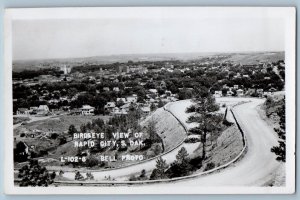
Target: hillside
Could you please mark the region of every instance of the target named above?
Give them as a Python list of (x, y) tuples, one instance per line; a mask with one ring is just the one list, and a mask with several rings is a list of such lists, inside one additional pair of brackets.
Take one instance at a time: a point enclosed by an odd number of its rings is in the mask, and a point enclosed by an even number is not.
[(117, 62), (124, 63), (130, 60), (137, 61), (162, 61), (173, 60), (190, 61), (188, 60), (204, 61), (208, 58), (220, 62), (225, 61), (231, 61), (235, 63), (248, 64), (256, 64), (260, 62), (276, 62), (279, 60), (285, 60), (284, 52), (233, 52), (229, 53), (173, 53), (151, 54), (128, 54), (120, 55), (98, 56), (78, 58), (49, 59), (45, 60), (19, 60), (13, 61), (13, 71), (18, 72), (24, 70), (37, 70), (41, 68), (46, 68), (58, 66), (62, 64), (75, 65), (81, 65), (85, 63), (96, 64), (96, 65), (116, 63)]
[(154, 121), (157, 133), (161, 138), (162, 139), (164, 144), (165, 152), (170, 150), (177, 146), (182, 141), (186, 138), (186, 133), (184, 129), (181, 125), (170, 113), (166, 111), (162, 108), (158, 108), (152, 115), (145, 119), (142, 123), (143, 126), (147, 126), (147, 125), (150, 121)]

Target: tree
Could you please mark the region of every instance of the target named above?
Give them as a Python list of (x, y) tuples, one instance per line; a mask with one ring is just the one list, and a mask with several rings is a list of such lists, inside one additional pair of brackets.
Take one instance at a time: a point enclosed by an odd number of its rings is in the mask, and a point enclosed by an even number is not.
[(146, 177), (146, 170), (144, 168), (141, 172), (140, 176), (138, 176), (142, 179), (145, 179)]
[(150, 108), (151, 111), (154, 111), (156, 109), (156, 105), (153, 103), (151, 103)]
[(72, 124), (69, 126), (68, 133), (73, 139), (73, 134), (78, 132), (77, 131), (77, 130), (73, 124)]
[(187, 163), (188, 161), (188, 157), (189, 155), (187, 151), (183, 146), (179, 151), (177, 155), (176, 156), (176, 160), (179, 161), (177, 162), (181, 164), (183, 163)]
[(162, 179), (167, 178), (166, 173), (165, 173), (168, 167), (167, 162), (166, 164), (166, 160), (163, 160), (162, 157), (159, 157), (156, 161), (156, 167), (152, 172), (151, 177), (150, 175), (150, 179)]
[(163, 101), (161, 100), (159, 100), (158, 104), (158, 108), (160, 108), (164, 106), (165, 105)]
[(177, 177), (185, 176), (189, 174), (192, 169), (192, 166), (190, 165), (187, 151), (183, 146), (179, 151), (177, 155), (176, 156), (176, 160), (172, 163), (170, 168), (167, 170), (167, 174), (170, 178)]
[(55, 172), (51, 173), (49, 173), (47, 169), (44, 167), (42, 167), (39, 165), (37, 160), (30, 160), (29, 165), (26, 165), (22, 167), (19, 171), (18, 178), (20, 178), (21, 179), (20, 186), (24, 187), (33, 186), (39, 186), (46, 187), (53, 183), (56, 176)]
[(189, 117), (187, 122), (190, 123), (198, 123), (198, 126), (190, 130), (192, 133), (196, 134), (201, 135), (202, 149), (202, 159), (205, 160), (206, 158), (206, 153), (205, 149), (207, 140), (207, 134), (211, 134), (220, 129), (223, 118), (221, 114), (216, 113), (219, 109), (219, 107), (217, 103), (216, 105), (215, 98), (209, 93), (205, 93), (201, 92), (203, 93), (199, 95), (199, 92), (193, 100), (196, 103), (188, 108), (187, 108), (186, 112), (191, 113), (193, 113), (193, 115)]
[(283, 105), (279, 108), (277, 113), (280, 118), (280, 119), (279, 123), (280, 127), (274, 129), (277, 134), (278, 134), (279, 140), (279, 145), (271, 148), (271, 152), (275, 153), (277, 156), (276, 160), (284, 162), (286, 161), (286, 138), (285, 125), (286, 127), (285, 121), (286, 117), (285, 116), (285, 97), (283, 100)]
[(228, 89), (227, 88), (223, 88), (222, 90), (222, 94), (223, 96), (227, 96), (227, 93)]
[(156, 142), (157, 141), (159, 136), (157, 135), (156, 128), (156, 121), (155, 123), (154, 119), (151, 119), (148, 124), (147, 131), (148, 134), (150, 139), (152, 142)]
[(76, 171), (75, 174), (75, 180), (84, 180), (84, 178), (79, 171)]
[(17, 162), (24, 162), (28, 160), (28, 155), (29, 157), (27, 149), (28, 148), (27, 145), (23, 142), (21, 141), (16, 144), (16, 148), (14, 150), (14, 161)]

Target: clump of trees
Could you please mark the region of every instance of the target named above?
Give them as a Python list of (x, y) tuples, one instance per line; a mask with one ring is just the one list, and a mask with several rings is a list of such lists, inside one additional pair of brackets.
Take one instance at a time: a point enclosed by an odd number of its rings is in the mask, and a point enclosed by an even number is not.
[(156, 167), (152, 172), (150, 176), (150, 180), (153, 180), (171, 178), (180, 177), (189, 175), (193, 172), (201, 168), (202, 166), (202, 158), (199, 156), (192, 158), (191, 159), (187, 151), (183, 146), (178, 152), (176, 156), (176, 160), (169, 165), (165, 162), (167, 161), (161, 158), (163, 157), (159, 157), (156, 162)]
[(78, 181), (95, 180), (94, 179), (94, 177), (92, 173), (91, 172), (87, 172), (86, 175), (86, 177), (84, 177), (80, 172), (76, 170), (75, 173), (75, 178), (74, 179)]
[[(280, 118), (279, 124), (279, 128), (276, 128), (274, 129), (277, 134), (279, 138), (279, 142), (278, 140), (279, 145), (271, 148), (271, 152), (275, 153), (277, 157), (276, 156), (276, 160), (283, 162), (287, 161), (286, 160), (286, 124), (285, 119), (286, 121), (285, 110), (285, 103), (283, 103), (283, 105), (278, 109), (277, 113)], [(284, 99), (285, 101), (285, 98)]]
[(140, 175), (137, 176), (133, 175), (130, 176), (129, 181), (134, 181), (147, 180), (148, 177), (146, 175), (146, 171), (147, 170), (143, 169), (140, 174)]
[(26, 165), (19, 169), (18, 178), (22, 179), (19, 186), (25, 187), (32, 186), (37, 186), (46, 187), (52, 184), (53, 183), (56, 176), (56, 174), (55, 172), (51, 173), (49, 173), (47, 169), (44, 167), (42, 167), (39, 165), (37, 160), (30, 160), (29, 165)]

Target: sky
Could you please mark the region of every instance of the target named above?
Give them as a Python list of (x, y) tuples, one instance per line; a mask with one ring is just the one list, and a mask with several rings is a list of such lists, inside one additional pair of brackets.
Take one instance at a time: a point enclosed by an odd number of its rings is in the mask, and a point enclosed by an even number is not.
[(223, 12), (216, 13), (204, 12), (200, 13), (195, 10), (188, 11), (183, 10), (182, 15), (177, 12), (154, 13), (148, 12), (126, 15), (110, 13), (87, 18), (83, 17), (69, 18), (63, 16), (62, 18), (24, 18), (20, 17), (14, 20), (12, 24), (12, 42), (13, 60), (49, 59), (54, 58), (68, 58), (111, 55), (130, 54), (169, 53), (222, 52), (255, 51), (285, 51), (284, 39), (285, 33), (284, 20), (277, 17), (266, 17), (262, 10), (258, 13), (236, 12)]

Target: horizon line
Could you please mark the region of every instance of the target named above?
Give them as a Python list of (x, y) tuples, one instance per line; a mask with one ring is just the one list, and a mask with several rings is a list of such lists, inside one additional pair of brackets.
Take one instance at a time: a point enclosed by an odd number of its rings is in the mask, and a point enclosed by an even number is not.
[(178, 52), (154, 53), (134, 53), (114, 54), (108, 54), (100, 55), (88, 56), (78, 57), (74, 57), (48, 58), (43, 58), (23, 59), (15, 59), (17, 60), (12, 59), (12, 62), (37, 61), (56, 60), (76, 59), (86, 59), (96, 57), (105, 57), (122, 56), (126, 56), (151, 55), (155, 55), (159, 54), (166, 55), (171, 54), (169, 55), (175, 54), (173, 55), (180, 54), (221, 54), (240, 53), (254, 53), (281, 52), (285, 52), (285, 50), (259, 50), (255, 51), (225, 51), (205, 52)]

